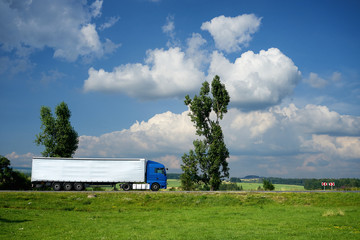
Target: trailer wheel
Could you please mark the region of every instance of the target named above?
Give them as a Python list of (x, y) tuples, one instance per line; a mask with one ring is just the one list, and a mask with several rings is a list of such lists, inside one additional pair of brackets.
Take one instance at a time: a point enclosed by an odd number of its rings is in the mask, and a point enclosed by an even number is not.
[(84, 189), (84, 185), (81, 183), (74, 183), (74, 189), (77, 191), (82, 191)]
[(63, 187), (65, 191), (70, 191), (72, 188), (72, 184), (70, 183), (64, 183)]
[(52, 184), (54, 185), (52, 186), (54, 191), (60, 191), (61, 189), (61, 184), (57, 182)]
[(124, 191), (128, 191), (131, 190), (131, 185), (128, 183), (125, 184), (124, 183), (122, 187)]
[(154, 191), (158, 191), (160, 189), (160, 185), (157, 183), (153, 183), (151, 186), (151, 190)]

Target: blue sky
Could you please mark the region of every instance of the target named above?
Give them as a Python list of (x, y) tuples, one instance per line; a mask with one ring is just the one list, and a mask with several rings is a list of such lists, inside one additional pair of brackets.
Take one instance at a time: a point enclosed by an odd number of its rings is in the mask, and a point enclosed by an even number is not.
[(53, 108), (64, 100), (72, 111), (72, 124), (81, 138), (76, 157), (145, 157), (162, 162), (173, 172), (180, 172), (181, 155), (189, 151), (196, 136), (183, 101), (186, 94), (195, 95), (204, 80), (211, 81), (216, 73), (225, 84), (231, 96), (229, 111), (221, 123), (230, 155), (229, 163), (231, 176), (257, 175), (287, 177), (360, 177), (360, 60), (360, 21), (358, 1), (187, 1), (166, 0), (80, 1), (12, 1), (0, 0), (0, 134), (0, 154), (7, 156), (15, 167), (31, 166), (31, 156), (39, 156), (44, 147), (34, 145), (35, 135), (40, 132), (39, 108), (44, 105)]

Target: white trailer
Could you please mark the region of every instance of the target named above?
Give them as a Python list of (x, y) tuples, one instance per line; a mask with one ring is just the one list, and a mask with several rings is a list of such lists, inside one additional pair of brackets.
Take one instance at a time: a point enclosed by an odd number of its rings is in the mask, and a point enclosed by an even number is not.
[[(65, 190), (69, 190), (73, 189), (78, 190), (82, 190), (85, 184), (112, 184), (123, 183), (122, 187), (126, 190), (133, 188), (149, 188), (152, 183), (152, 171), (149, 171), (147, 176), (147, 168), (152, 165), (159, 165), (163, 166), (163, 165), (152, 161), (148, 161), (143, 158), (57, 158), (35, 157), (32, 160), (32, 173), (31, 180), (34, 186), (35, 185), (51, 184), (54, 190), (59, 190), (62, 188)], [(164, 188), (164, 183), (157, 181), (155, 185), (155, 189)], [(166, 174), (164, 166), (165, 186), (166, 189)]]

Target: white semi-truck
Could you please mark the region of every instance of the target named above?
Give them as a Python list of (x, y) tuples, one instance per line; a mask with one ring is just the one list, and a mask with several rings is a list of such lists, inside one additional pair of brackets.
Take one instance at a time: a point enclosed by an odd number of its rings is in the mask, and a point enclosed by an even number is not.
[(163, 164), (141, 158), (64, 158), (34, 157), (32, 160), (32, 170), (31, 179), (33, 187), (51, 186), (56, 191), (63, 190), (68, 191), (73, 190), (80, 191), (84, 189), (86, 185), (114, 185), (119, 184), (122, 189), (126, 191), (133, 189), (150, 189), (157, 192), (160, 188), (166, 189), (167, 185), (167, 181), (166, 170)]

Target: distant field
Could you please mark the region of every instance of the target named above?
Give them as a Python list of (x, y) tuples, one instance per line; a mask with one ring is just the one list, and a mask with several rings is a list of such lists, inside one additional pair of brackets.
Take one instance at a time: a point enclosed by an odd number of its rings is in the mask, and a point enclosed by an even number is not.
[(12, 193), (0, 192), (0, 239), (151, 239), (302, 239), (360, 239), (360, 194), (332, 192), (322, 193), (272, 193), (268, 192), (256, 193), (251, 192), (235, 193), (206, 193), (152, 192), (135, 192), (100, 192), (94, 197), (92, 192), (49, 192), (26, 192)]
[[(304, 190), (304, 187), (303, 186), (295, 185), (275, 184), (274, 183), (275, 189), (275, 190), (280, 191), (300, 191)], [(239, 183), (236, 183), (240, 186), (241, 185), (245, 191), (256, 190), (259, 188), (257, 187), (261, 187), (264, 185), (261, 183), (252, 183), (243, 182)], [(168, 188), (176, 188), (180, 187), (180, 180), (174, 179), (168, 179)]]

